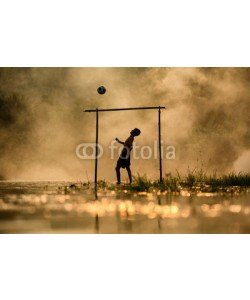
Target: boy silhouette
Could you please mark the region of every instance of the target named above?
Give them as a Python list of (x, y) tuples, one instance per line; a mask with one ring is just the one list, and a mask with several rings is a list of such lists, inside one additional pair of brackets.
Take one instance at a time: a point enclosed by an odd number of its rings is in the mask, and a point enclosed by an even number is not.
[(125, 142), (120, 141), (117, 137), (116, 140), (119, 143), (124, 145), (124, 146), (117, 162), (116, 169), (117, 180), (117, 184), (120, 184), (120, 168), (126, 168), (126, 169), (128, 173), (130, 184), (132, 183), (132, 178), (130, 166), (130, 153), (132, 149), (132, 146), (134, 139), (135, 136), (139, 136), (141, 132), (137, 127), (130, 132), (130, 136), (127, 138)]

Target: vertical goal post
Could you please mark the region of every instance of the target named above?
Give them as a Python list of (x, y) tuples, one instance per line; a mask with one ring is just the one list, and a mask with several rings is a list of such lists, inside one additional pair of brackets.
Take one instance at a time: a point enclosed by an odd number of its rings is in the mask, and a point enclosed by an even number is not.
[(159, 178), (159, 179), (161, 183), (163, 179), (162, 176), (162, 163), (161, 142), (161, 110), (166, 108), (163, 106), (151, 106), (149, 107), (134, 107), (122, 108), (118, 108), (98, 109), (100, 108), (92, 109), (85, 109), (84, 112), (93, 113), (97, 114), (96, 115), (96, 129), (95, 150), (95, 180), (94, 178), (95, 186), (95, 191), (97, 194), (97, 186), (98, 176), (97, 178), (98, 172), (98, 149), (99, 129), (99, 113), (102, 112), (118, 111), (139, 110), (158, 110), (158, 139), (159, 159), (159, 173), (160, 171)]

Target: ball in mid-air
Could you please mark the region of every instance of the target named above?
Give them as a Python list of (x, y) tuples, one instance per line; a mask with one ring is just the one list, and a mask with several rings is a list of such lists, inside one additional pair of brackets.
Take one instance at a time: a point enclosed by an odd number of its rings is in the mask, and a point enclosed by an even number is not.
[(107, 89), (103, 86), (99, 86), (101, 87), (98, 87), (97, 92), (102, 95), (105, 94), (106, 90)]

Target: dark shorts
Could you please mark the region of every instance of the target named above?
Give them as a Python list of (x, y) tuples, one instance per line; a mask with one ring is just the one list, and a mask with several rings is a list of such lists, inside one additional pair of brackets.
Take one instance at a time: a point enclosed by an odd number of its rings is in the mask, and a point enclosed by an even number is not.
[(121, 168), (126, 168), (130, 166), (130, 151), (126, 149), (123, 149), (123, 150), (117, 162), (117, 163), (116, 167)]
[(128, 159), (119, 158), (117, 162), (117, 163), (116, 167), (121, 168), (126, 168), (130, 166), (130, 158)]

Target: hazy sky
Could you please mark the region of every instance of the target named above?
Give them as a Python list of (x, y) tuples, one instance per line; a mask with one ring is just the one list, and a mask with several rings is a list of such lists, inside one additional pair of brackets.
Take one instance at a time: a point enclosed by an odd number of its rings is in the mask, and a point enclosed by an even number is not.
[[(250, 151), (249, 118), (250, 104), (250, 68), (245, 68), (0, 68), (0, 178), (31, 180), (84, 180), (93, 178), (94, 162), (80, 159), (75, 154), (76, 147), (79, 143), (95, 141), (95, 115), (82, 112), (87, 108), (104, 108), (138, 106), (166, 106), (166, 110), (162, 112), (162, 139), (165, 146), (172, 145), (176, 148), (176, 160), (163, 160), (163, 173), (175, 172), (176, 168), (183, 173), (189, 168), (202, 167), (208, 172), (249, 171)], [(112, 112), (100, 114), (100, 142), (104, 148), (104, 155), (99, 162), (99, 179), (115, 180), (115, 168), (118, 152), (113, 160), (109, 157), (109, 143), (117, 137), (124, 141), (134, 127), (140, 127), (142, 134), (135, 140), (140, 147), (147, 145), (154, 146), (154, 142), (157, 138), (157, 111), (135, 111), (131, 112)], [(132, 172), (146, 173), (151, 178), (158, 176), (158, 160), (153, 158), (148, 160), (132, 160)], [(105, 95), (99, 95), (96, 90), (99, 85), (104, 85), (107, 90)]]

